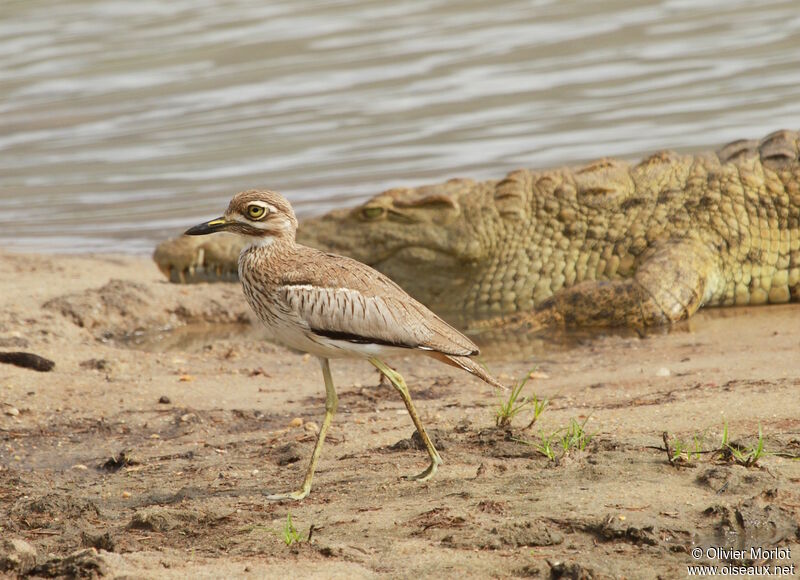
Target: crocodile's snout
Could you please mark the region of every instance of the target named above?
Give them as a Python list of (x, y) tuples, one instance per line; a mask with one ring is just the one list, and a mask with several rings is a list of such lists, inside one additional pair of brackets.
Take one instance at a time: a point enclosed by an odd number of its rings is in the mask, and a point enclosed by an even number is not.
[(153, 258), (160, 271), (172, 282), (185, 283), (225, 281), (235, 281), (237, 277), (237, 266), (238, 256), (244, 243), (242, 238), (233, 234), (219, 233), (209, 238), (201, 237), (183, 236), (165, 241), (156, 247)]

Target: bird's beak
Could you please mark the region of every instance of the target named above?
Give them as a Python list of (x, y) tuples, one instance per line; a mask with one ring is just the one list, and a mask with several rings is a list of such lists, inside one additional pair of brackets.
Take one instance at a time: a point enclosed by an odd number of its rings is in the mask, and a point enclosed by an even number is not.
[(196, 225), (185, 231), (184, 235), (204, 235), (226, 230), (231, 223), (227, 221), (223, 216), (210, 221)]

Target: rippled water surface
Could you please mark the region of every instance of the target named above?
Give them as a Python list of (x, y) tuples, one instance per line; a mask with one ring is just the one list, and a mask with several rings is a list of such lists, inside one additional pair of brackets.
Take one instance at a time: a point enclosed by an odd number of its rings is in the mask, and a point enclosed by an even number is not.
[(800, 9), (796, 1), (678, 0), (647, 2), (570, 0), (399, 3), (359, 1), (309, 2), (256, 2), (241, 0), (5, 1), (0, 11), (0, 247), (54, 251), (149, 251), (157, 241), (220, 213), (233, 191), (251, 187), (270, 187), (287, 193), (302, 217), (351, 203), (391, 186), (420, 184), (456, 176), (496, 177), (513, 168), (558, 165), (609, 155), (634, 157), (659, 148), (695, 149), (739, 138), (757, 138), (779, 128), (800, 128)]

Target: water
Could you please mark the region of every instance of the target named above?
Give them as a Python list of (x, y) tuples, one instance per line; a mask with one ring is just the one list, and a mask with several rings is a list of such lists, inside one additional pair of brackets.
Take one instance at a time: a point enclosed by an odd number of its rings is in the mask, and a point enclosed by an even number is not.
[(493, 178), (517, 167), (546, 167), (609, 155), (634, 157), (659, 148), (699, 149), (739, 138), (758, 138), (777, 128), (800, 128), (800, 11), (795, 1), (671, 0), (634, 3), (626, 1), (437, 1), (398, 3), (359, 0), (312, 3), (292, 1), (265, 3), (241, 0), (129, 0), (3, 0), (0, 13), (0, 247), (22, 250), (148, 252), (157, 242), (202, 219), (218, 216), (232, 193), (248, 187), (271, 187), (287, 193), (302, 217), (361, 200), (388, 187), (417, 185), (457, 176)]

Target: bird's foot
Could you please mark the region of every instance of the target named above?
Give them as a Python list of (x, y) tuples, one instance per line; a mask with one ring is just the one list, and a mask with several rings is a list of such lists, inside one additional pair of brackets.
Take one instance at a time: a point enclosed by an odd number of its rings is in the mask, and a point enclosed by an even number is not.
[(409, 481), (418, 481), (423, 482), (428, 480), (432, 478), (436, 473), (438, 469), (438, 466), (442, 463), (441, 459), (431, 461), (431, 462), (427, 469), (420, 473), (415, 475), (403, 476), (403, 479)]
[(311, 489), (301, 488), (301, 489), (293, 492), (278, 494), (270, 494), (266, 495), (266, 499), (270, 501), (299, 501), (307, 497)]

